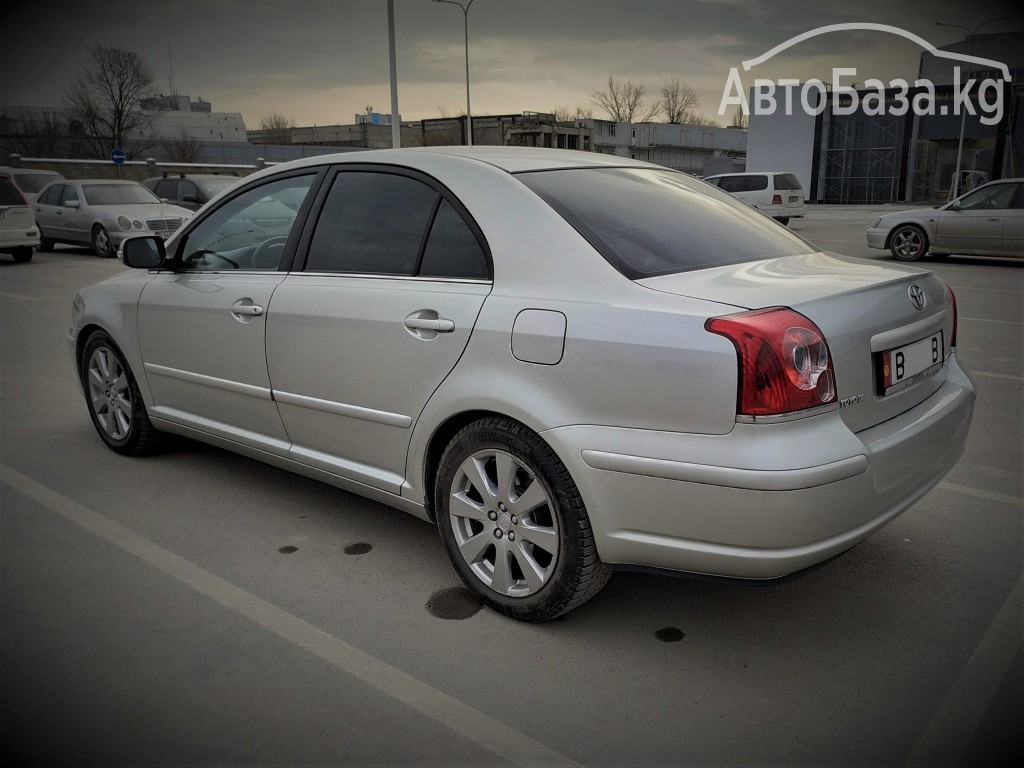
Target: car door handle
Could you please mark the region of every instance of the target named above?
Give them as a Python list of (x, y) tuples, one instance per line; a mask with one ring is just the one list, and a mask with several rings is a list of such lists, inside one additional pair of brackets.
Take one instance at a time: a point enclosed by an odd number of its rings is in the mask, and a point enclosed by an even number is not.
[(454, 321), (443, 318), (435, 318), (409, 317), (404, 320), (405, 326), (412, 330), (420, 330), (433, 331), (441, 333), (449, 333), (455, 331), (455, 325)]
[(1000, 221), (1001, 219), (1001, 217), (988, 217), (988, 221)]
[(264, 312), (264, 307), (257, 305), (246, 305), (236, 304), (231, 307), (231, 313), (235, 315), (257, 317), (262, 316)]

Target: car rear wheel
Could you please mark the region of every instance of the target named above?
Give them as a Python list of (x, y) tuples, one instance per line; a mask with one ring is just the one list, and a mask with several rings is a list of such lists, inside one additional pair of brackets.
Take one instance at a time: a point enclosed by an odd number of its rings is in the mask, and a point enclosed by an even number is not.
[(890, 242), (890, 250), (894, 257), (902, 261), (914, 261), (923, 257), (927, 251), (928, 247), (927, 236), (923, 230), (913, 225), (904, 225), (897, 228), (892, 234)]
[(54, 251), (55, 241), (45, 237), (41, 236), (40, 238), (40, 242), (38, 246), (38, 250), (42, 252), (49, 252)]
[(114, 246), (105, 228), (99, 224), (95, 224), (92, 230), (91, 239), (92, 245), (96, 255), (104, 258), (108, 258), (114, 256)]
[(440, 534), (453, 565), (470, 589), (496, 610), (514, 618), (529, 621), (545, 621), (573, 609), (596, 595), (610, 577), (610, 570), (599, 559), (589, 518), (575, 483), (552, 449), (525, 426), (506, 418), (496, 417), (475, 422), (458, 432), (442, 455), (435, 492), (435, 506)]
[(80, 372), (90, 416), (99, 435), (110, 448), (122, 454), (139, 455), (149, 452), (155, 447), (158, 436), (151, 424), (136, 381), (121, 352), (110, 338), (102, 332), (96, 332), (89, 338), (82, 355)]
[(12, 255), (14, 260), (22, 263), (30, 261), (33, 256), (33, 248), (26, 246), (15, 249)]

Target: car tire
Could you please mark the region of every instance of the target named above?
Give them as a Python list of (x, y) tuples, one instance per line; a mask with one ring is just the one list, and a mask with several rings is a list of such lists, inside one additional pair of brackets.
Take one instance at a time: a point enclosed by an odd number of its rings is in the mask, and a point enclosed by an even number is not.
[(781, 225), (786, 226), (789, 224), (790, 218), (788, 217), (780, 217), (776, 219)]
[(107, 231), (102, 225), (98, 224), (93, 226), (91, 236), (91, 244), (96, 255), (105, 258), (113, 257), (115, 253), (115, 249)]
[(14, 250), (12, 254), (14, 261), (22, 263), (29, 262), (33, 257), (33, 249), (28, 246), (22, 246)]
[(915, 261), (921, 259), (927, 253), (929, 245), (926, 233), (919, 227), (915, 225), (902, 225), (895, 229), (890, 238), (890, 251), (895, 258), (901, 261)]
[(55, 241), (45, 237), (41, 236), (40, 238), (40, 242), (38, 246), (38, 250), (42, 252), (52, 252), (54, 249)]
[(105, 333), (97, 331), (91, 336), (84, 347), (80, 363), (80, 375), (90, 416), (97, 431), (107, 446), (119, 453), (136, 456), (151, 452), (157, 445), (159, 433), (153, 428), (135, 378), (117, 345)]
[(457, 433), (443, 452), (433, 495), (439, 532), (452, 563), (468, 588), (494, 609), (515, 619), (537, 622), (552, 619), (579, 606), (598, 593), (612, 573), (598, 556), (592, 527), (581, 496), (567, 469), (548, 445), (524, 425), (502, 416), (475, 421)]

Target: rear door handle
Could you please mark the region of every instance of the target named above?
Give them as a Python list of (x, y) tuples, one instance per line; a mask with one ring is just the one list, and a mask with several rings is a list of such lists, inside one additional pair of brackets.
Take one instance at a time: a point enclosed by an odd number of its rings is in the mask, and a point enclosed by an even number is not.
[(233, 314), (250, 316), (261, 316), (264, 311), (263, 307), (256, 305), (247, 305), (243, 306), (236, 306), (232, 307), (231, 311)]

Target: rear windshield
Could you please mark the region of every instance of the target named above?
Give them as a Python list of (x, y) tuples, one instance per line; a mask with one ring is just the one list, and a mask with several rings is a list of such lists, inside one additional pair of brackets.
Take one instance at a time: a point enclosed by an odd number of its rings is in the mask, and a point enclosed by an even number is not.
[(8, 207), (13, 206), (23, 206), (26, 204), (24, 199), (19, 191), (9, 179), (0, 177), (0, 206)]
[(776, 190), (801, 190), (802, 188), (798, 179), (792, 173), (781, 173), (774, 176)]
[(619, 168), (557, 170), (519, 173), (517, 177), (565, 218), (599, 253), (628, 278), (634, 279), (717, 266), (814, 252), (806, 242), (741, 201), (685, 174), (667, 170)]
[(33, 194), (38, 193), (47, 183), (63, 178), (57, 174), (25, 173), (19, 172), (13, 175), (19, 188), (25, 192)]

